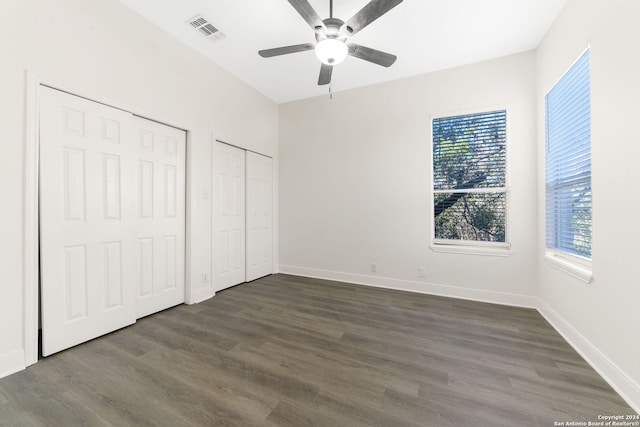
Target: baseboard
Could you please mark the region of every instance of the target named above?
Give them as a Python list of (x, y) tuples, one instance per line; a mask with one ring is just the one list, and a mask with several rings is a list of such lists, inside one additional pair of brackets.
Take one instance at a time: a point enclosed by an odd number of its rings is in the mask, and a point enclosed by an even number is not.
[(537, 299), (532, 296), (459, 287), (393, 278), (340, 272), (318, 269), (285, 265), (279, 265), (279, 273), (344, 282), (368, 286), (385, 288), (410, 292), (448, 297), (505, 305), (529, 308), (537, 308)]
[(215, 291), (211, 287), (208, 287), (193, 291), (189, 299), (184, 302), (190, 305), (199, 303), (209, 299), (215, 296)]
[(614, 363), (594, 345), (574, 328), (561, 316), (552, 309), (543, 300), (538, 300), (537, 309), (541, 314), (554, 328), (604, 379), (636, 412), (640, 414), (640, 385), (627, 375)]
[(25, 352), (21, 349), (8, 353), (4, 355), (0, 355), (0, 378), (5, 377), (12, 374), (25, 369), (26, 368), (25, 361)]

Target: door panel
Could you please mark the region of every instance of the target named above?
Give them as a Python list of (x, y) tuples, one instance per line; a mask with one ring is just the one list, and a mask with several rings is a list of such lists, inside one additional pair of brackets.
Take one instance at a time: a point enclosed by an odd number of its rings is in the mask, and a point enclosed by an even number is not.
[(135, 245), (131, 237), (135, 226), (133, 210), (129, 208), (135, 198), (133, 188), (123, 184), (133, 181), (133, 156), (128, 142), (131, 138), (131, 114), (55, 90), (43, 87), (41, 91), (40, 136), (40, 213), (41, 235), (41, 272), (43, 351), (45, 356), (133, 323), (135, 319)]
[(245, 282), (245, 151), (241, 149), (215, 141), (213, 147), (212, 158), (212, 178), (213, 196), (212, 201), (213, 219), (212, 254), (213, 284), (214, 292), (241, 283)]
[(138, 117), (134, 117), (135, 138), (134, 147), (137, 162), (135, 191), (138, 202), (135, 206), (136, 213), (136, 275), (137, 279), (136, 294), (136, 313), (137, 319), (184, 302), (185, 292), (185, 175), (186, 133), (172, 127)]
[(246, 280), (250, 281), (271, 274), (273, 270), (273, 246), (272, 225), (273, 221), (272, 192), (272, 159), (268, 157), (251, 152), (247, 152), (247, 261), (247, 269)]

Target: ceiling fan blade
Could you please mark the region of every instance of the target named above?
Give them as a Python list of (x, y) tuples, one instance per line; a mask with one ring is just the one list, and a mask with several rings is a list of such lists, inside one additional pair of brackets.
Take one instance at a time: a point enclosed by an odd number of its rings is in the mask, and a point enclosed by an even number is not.
[(325, 28), (322, 20), (307, 0), (288, 0), (289, 2), (310, 26), (315, 32), (317, 26)]
[(299, 52), (306, 51), (314, 49), (315, 45), (312, 43), (304, 43), (306, 44), (301, 44), (282, 47), (262, 50), (258, 52), (259, 55), (265, 58), (294, 53)]
[(380, 65), (386, 67), (390, 67), (396, 61), (397, 57), (394, 55), (360, 45), (356, 44), (348, 44), (349, 51), (349, 55)]
[(319, 78), (318, 83), (318, 85), (325, 85), (330, 83), (331, 82), (331, 78), (333, 67), (334, 66), (328, 65), (327, 65), (323, 63), (321, 66)]
[(345, 23), (346, 25), (352, 29), (351, 35), (355, 34), (377, 19), (402, 2), (404, 0), (371, 0), (370, 2)]

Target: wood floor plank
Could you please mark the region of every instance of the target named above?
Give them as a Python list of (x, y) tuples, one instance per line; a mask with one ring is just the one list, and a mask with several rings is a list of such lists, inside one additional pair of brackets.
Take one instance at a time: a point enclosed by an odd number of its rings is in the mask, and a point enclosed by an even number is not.
[(635, 413), (535, 310), (525, 309), (286, 275), (273, 275), (220, 292), (212, 299), (193, 306), (178, 306), (139, 320), (134, 325), (44, 359), (28, 369), (0, 380), (0, 426), (246, 426), (415, 427), (516, 426), (547, 427), (558, 421), (597, 421), (597, 415)]

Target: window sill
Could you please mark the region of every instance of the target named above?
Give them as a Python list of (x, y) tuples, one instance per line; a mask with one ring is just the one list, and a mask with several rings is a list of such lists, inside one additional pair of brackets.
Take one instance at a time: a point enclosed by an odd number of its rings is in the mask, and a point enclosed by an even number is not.
[(433, 243), (429, 246), (433, 252), (444, 253), (464, 254), (486, 256), (507, 257), (512, 255), (513, 251), (509, 245), (500, 246), (498, 247), (454, 244), (443, 244)]
[(593, 276), (591, 266), (587, 263), (583, 264), (575, 261), (556, 252), (550, 251), (545, 252), (545, 260), (549, 265), (566, 273), (586, 283), (591, 283)]

